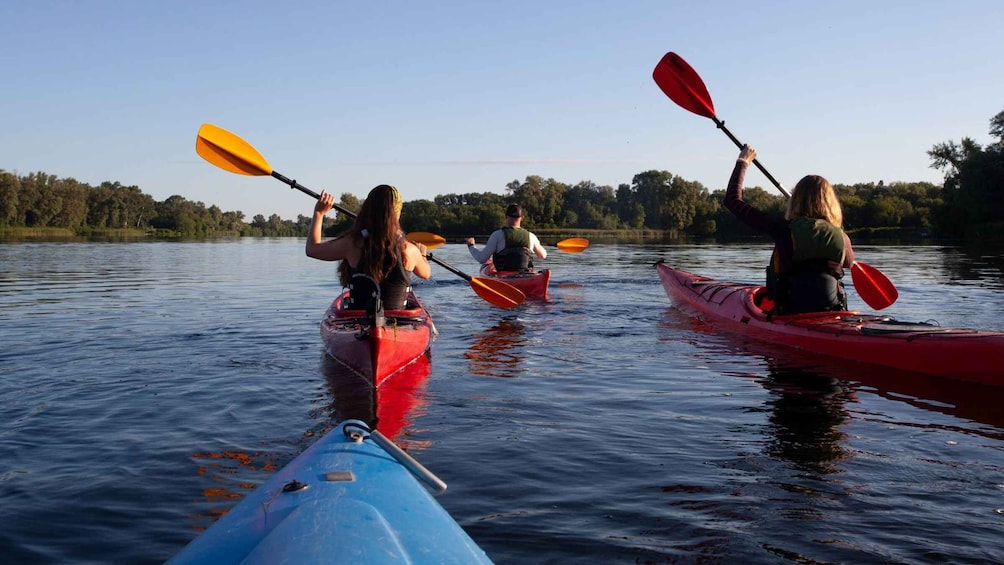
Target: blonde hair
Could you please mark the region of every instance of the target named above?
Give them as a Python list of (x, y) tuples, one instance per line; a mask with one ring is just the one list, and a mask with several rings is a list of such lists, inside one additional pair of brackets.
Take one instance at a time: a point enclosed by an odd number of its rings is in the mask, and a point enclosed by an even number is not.
[(816, 175), (807, 175), (797, 183), (788, 202), (785, 218), (789, 220), (799, 217), (806, 217), (825, 220), (834, 225), (842, 228), (842, 209), (832, 185), (823, 177)]

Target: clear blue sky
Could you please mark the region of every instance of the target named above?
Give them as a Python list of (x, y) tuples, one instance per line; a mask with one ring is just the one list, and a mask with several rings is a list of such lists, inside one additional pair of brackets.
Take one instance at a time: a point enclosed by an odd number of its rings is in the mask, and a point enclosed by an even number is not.
[[(1004, 2), (999, 0), (817, 1), (522, 1), (490, 2), (446, 1), (154, 2), (11, 0), (0, 5), (0, 67), (5, 77), (0, 92), (0, 168), (22, 175), (38, 170), (96, 185), (107, 180), (137, 186), (160, 201), (174, 194), (247, 215), (279, 213), (286, 220), (310, 212), (314, 201), (271, 178), (232, 175), (203, 162), (193, 150), (198, 126), (208, 121), (236, 133), (256, 147), (276, 170), (313, 189), (364, 196), (376, 183), (396, 184), (408, 201), (447, 193), (504, 192), (506, 183), (534, 174), (572, 184), (585, 180), (614, 187), (649, 169), (665, 170), (713, 189), (723, 188), (738, 150), (708, 119), (684, 111), (664, 96), (651, 78), (652, 69), (667, 50), (681, 54), (705, 80), (718, 115), (738, 138), (758, 148), (761, 163), (787, 188), (805, 173), (818, 173), (837, 183), (943, 180), (925, 153), (935, 144), (968, 136), (987, 144), (989, 120), (1004, 108)], [(752, 170), (747, 183), (771, 189), (766, 177)]]

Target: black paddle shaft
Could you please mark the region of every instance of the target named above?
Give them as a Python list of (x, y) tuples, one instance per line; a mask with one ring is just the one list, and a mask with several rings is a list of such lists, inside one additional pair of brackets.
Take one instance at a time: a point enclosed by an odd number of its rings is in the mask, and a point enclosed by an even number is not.
[[(774, 185), (786, 198), (790, 198), (790, 195), (781, 185), (765, 168), (756, 158), (752, 161), (758, 168)], [(715, 116), (712, 115), (711, 118), (719, 129), (721, 129), (741, 150), (745, 145), (739, 141), (725, 126), (724, 121), (720, 120)]]
[[(272, 171), (271, 176), (290, 186), (292, 189), (296, 189), (316, 199), (320, 199), (320, 194), (319, 194), (291, 179), (275, 171)], [(348, 210), (336, 203), (334, 203), (333, 208), (351, 218), (355, 218), (357, 214)]]
[(426, 257), (429, 260), (437, 264), (446, 269), (452, 273), (457, 275), (463, 278), (469, 282), (472, 280), (472, 277), (441, 260), (433, 256), (432, 252), (427, 252)]

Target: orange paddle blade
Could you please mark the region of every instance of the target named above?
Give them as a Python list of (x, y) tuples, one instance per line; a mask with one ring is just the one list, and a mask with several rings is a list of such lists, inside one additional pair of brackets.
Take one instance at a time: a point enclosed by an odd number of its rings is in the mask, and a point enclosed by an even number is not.
[(525, 294), (521, 291), (511, 285), (500, 280), (477, 277), (471, 277), (469, 282), (472, 289), (482, 298), (495, 306), (504, 309), (508, 309), (521, 305), (525, 300)]
[(562, 251), (570, 253), (582, 253), (589, 245), (589, 241), (584, 238), (568, 238), (557, 243), (556, 246)]
[(208, 123), (202, 125), (199, 130), (196, 143), (196, 150), (199, 155), (209, 162), (227, 171), (239, 174), (254, 176), (264, 176), (272, 174), (272, 168), (261, 154), (252, 146), (236, 135), (217, 126)]
[(898, 290), (887, 276), (877, 269), (867, 264), (855, 261), (851, 267), (852, 281), (857, 292), (864, 302), (876, 310), (881, 310), (893, 304), (898, 299)]
[(409, 240), (417, 243), (421, 243), (427, 247), (427, 249), (433, 249), (444, 245), (446, 242), (445, 238), (436, 234), (428, 232), (410, 232), (406, 235)]

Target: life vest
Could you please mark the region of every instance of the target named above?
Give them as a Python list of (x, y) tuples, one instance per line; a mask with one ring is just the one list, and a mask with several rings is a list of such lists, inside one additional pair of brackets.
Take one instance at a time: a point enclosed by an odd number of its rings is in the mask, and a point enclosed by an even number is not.
[(802, 217), (789, 221), (793, 250), (790, 266), (781, 265), (776, 250), (767, 269), (767, 291), (775, 304), (774, 313), (782, 314), (842, 310), (847, 308), (846, 296), (841, 279), (843, 275), (842, 267), (846, 252), (844, 234), (842, 229), (824, 220)]
[(404, 267), (404, 262), (399, 246), (396, 251), (397, 262), (394, 268), (390, 270), (384, 279), (378, 283), (371, 277), (365, 274), (364, 263), (362, 258), (356, 267), (351, 269), (352, 273), (349, 284), (349, 299), (351, 308), (368, 310), (375, 309), (379, 310), (380, 302), (385, 309), (392, 310), (405, 309), (408, 293), (412, 290), (410, 274)]
[(525, 271), (533, 268), (532, 255), (529, 248), (530, 244), (530, 232), (523, 228), (507, 226), (501, 229), (505, 238), (505, 248), (493, 254), (492, 261), (496, 271)]

